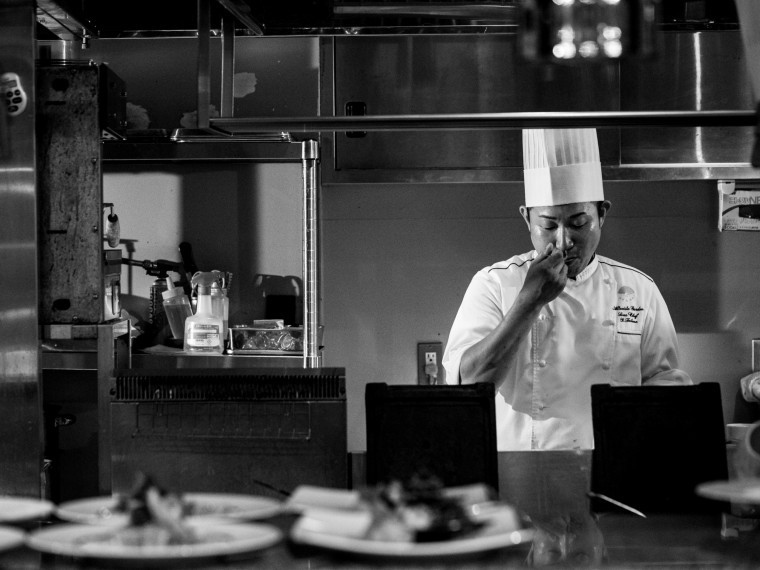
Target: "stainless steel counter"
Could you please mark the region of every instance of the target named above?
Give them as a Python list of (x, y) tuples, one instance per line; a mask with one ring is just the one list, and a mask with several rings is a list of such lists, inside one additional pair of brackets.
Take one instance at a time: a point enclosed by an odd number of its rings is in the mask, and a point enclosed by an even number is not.
[[(590, 512), (585, 493), (588, 483), (590, 454), (586, 452), (548, 452), (512, 452), (499, 454), (501, 498), (516, 505), (533, 523), (541, 540), (476, 556), (441, 557), (431, 560), (388, 559), (336, 554), (310, 547), (297, 546), (286, 540), (264, 551), (227, 560), (206, 561), (196, 567), (212, 569), (273, 568), (305, 569), (324, 568), (361, 570), (367, 568), (457, 568), (482, 569), (551, 565), (620, 568), (652, 567), (661, 568), (756, 568), (760, 562), (760, 536), (757, 531), (741, 532), (736, 539), (721, 538), (721, 515), (688, 515), (663, 513), (641, 518), (623, 511), (596, 515)], [(0, 556), (0, 566), (9, 568), (52, 569), (97, 568), (99, 565), (55, 556), (43, 557), (29, 550), (22, 549)], [(295, 519), (290, 515), (279, 515), (263, 522), (280, 528), (286, 537)], [(563, 548), (550, 548), (563, 543)]]

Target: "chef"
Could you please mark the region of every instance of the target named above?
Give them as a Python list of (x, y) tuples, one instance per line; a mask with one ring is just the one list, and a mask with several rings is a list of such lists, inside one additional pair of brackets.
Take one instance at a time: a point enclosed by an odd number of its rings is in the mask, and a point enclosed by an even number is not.
[(677, 338), (667, 306), (653, 280), (639, 270), (595, 253), (611, 204), (604, 197), (596, 130), (592, 129), (533, 129), (523, 131), (525, 203), (519, 210), (529, 230), (534, 250), (481, 269), (470, 282), (453, 324), (443, 358), (448, 384), (490, 382), (496, 385), (497, 449), (503, 450), (593, 449), (590, 385), (692, 384), (689, 375), (679, 369)]

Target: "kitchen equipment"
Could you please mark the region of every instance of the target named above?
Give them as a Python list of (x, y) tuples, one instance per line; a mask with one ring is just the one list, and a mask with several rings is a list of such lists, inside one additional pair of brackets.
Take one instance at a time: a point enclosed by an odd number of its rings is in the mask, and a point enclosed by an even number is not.
[(123, 258), (120, 263), (127, 265), (143, 267), (148, 275), (156, 277), (150, 288), (150, 292), (148, 314), (148, 321), (156, 331), (160, 331), (168, 324), (166, 315), (163, 306), (163, 292), (167, 291), (167, 280), (169, 271), (174, 272), (180, 275), (180, 285), (190, 287), (186, 280), (186, 274), (182, 262), (177, 262), (161, 259), (155, 260), (137, 260), (129, 258)]
[(248, 368), (122, 369), (111, 380), (112, 398), (111, 405), (112, 492), (128, 492), (133, 485), (137, 472), (149, 473), (159, 481), (171, 481), (173, 487), (201, 492), (242, 493), (283, 498), (299, 485), (306, 484), (346, 489), (348, 485), (345, 370), (341, 368), (316, 369), (255, 367)]

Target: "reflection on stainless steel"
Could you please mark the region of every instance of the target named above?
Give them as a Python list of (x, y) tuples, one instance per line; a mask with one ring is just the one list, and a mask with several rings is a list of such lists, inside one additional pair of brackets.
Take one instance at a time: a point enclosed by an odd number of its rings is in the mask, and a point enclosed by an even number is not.
[(238, 135), (224, 132), (213, 128), (179, 128), (172, 131), (170, 138), (171, 141), (183, 143), (203, 143), (214, 142), (249, 143), (253, 142), (257, 143), (270, 142), (292, 142), (292, 138), (288, 132), (273, 132), (269, 133), (265, 132), (247, 133)]
[(216, 0), (222, 6), (249, 30), (253, 34), (258, 36), (263, 35), (263, 30), (261, 24), (251, 17), (250, 12), (247, 5), (239, 0)]
[[(736, 6), (741, 24), (741, 30), (748, 72), (752, 83), (755, 103), (757, 104), (758, 114), (760, 118), (760, 4), (746, 0), (737, 0)], [(752, 157), (752, 165), (760, 167), (760, 119), (755, 131), (754, 147)]]
[(671, 124), (670, 128), (662, 129), (655, 125), (642, 124), (640, 128), (621, 131), (621, 164), (704, 164), (749, 162), (752, 148), (752, 128), (757, 122), (746, 69), (739, 31), (671, 33), (663, 34), (664, 49), (661, 57), (649, 62), (626, 62), (621, 68), (620, 100), (622, 109), (629, 111), (647, 111), (652, 110), (701, 113), (729, 109), (743, 109), (748, 122), (743, 125), (727, 122), (722, 125), (718, 123)]
[(473, 130), (539, 128), (634, 127), (725, 126), (754, 126), (755, 116), (754, 111), (742, 110), (716, 110), (712, 111), (617, 111), (478, 113), (314, 117), (250, 118), (215, 118), (210, 121), (212, 127), (231, 134), (242, 134), (269, 131), (285, 130), (293, 132), (336, 131), (412, 131), (428, 129), (451, 130)]
[(35, 170), (35, 139), (34, 38), (34, 1), (0, 0), (0, 20), (3, 30), (0, 34), (0, 69), (17, 74), (28, 98), (26, 110), (16, 116), (9, 116), (4, 105), (0, 106), (0, 140), (7, 142), (0, 149), (0, 264), (5, 277), (3, 293), (0, 298), (0, 416), (5, 426), (4, 437), (0, 438), (0, 494), (40, 496), (40, 481), (42, 466), (42, 425), (39, 383), (37, 296), (37, 256)]
[(318, 310), (319, 290), (319, 275), (318, 271), (319, 255), (319, 186), (318, 174), (319, 146), (314, 139), (302, 142), (303, 213), (303, 276), (305, 284), (304, 291), (304, 339), (303, 362), (304, 368), (318, 368), (320, 364), (318, 334), (319, 314)]
[(646, 518), (646, 515), (640, 511), (632, 507), (621, 502), (611, 498), (605, 495), (589, 491), (588, 496), (592, 498), (597, 498), (603, 500), (619, 507), (641, 517)]
[(84, 18), (75, 15), (58, 2), (54, 0), (37, 0), (36, 5), (36, 21), (62, 40), (76, 40), (81, 41), (88, 37), (97, 37), (98, 33), (96, 29)]
[[(626, 168), (625, 172), (611, 172), (611, 179), (666, 179), (718, 177), (758, 177), (749, 166), (755, 116), (745, 68), (740, 34), (736, 29), (710, 32), (686, 31), (660, 32), (658, 40), (663, 45), (658, 58), (581, 66), (545, 66), (521, 61), (514, 35), (347, 37), (321, 43), (326, 76), (334, 80), (321, 82), (321, 117), (313, 122), (292, 117), (280, 127), (296, 135), (299, 129), (320, 129), (327, 142), (323, 144), (323, 179), (329, 182), (466, 182), (521, 180), (520, 141), (515, 130), (524, 127), (600, 127), (600, 144), (603, 166)], [(273, 128), (276, 124), (223, 124), (224, 119), (215, 119), (215, 126), (232, 131)], [(366, 104), (367, 117), (343, 116), (348, 101)], [(348, 138), (343, 131), (368, 131), (364, 138)], [(744, 165), (739, 171), (728, 165)]]
[(629, 0), (625, 2), (611, 2), (607, 0), (585, 0), (581, 2), (543, 2), (529, 1), (523, 2), (523, 17), (521, 29), (523, 55), (530, 59), (564, 63), (573, 62), (586, 62), (634, 56), (652, 57), (656, 50), (656, 38), (659, 3), (655, 0)]

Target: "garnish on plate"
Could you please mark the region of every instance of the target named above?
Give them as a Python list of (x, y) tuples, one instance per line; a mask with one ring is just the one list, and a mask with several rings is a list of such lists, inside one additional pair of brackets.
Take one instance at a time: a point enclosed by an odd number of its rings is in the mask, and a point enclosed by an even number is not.
[(366, 536), (369, 540), (419, 542), (435, 542), (465, 536), (482, 527), (483, 523), (474, 520), (468, 513), (460, 498), (445, 493), (441, 480), (433, 475), (416, 474), (404, 482), (394, 480), (366, 491), (365, 498), (373, 514), (372, 522)]
[(160, 487), (147, 475), (139, 474), (134, 490), (128, 495), (119, 496), (116, 510), (129, 514), (129, 524), (117, 532), (115, 538), (125, 544), (140, 546), (157, 546), (171, 544), (194, 544), (197, 540), (194, 531), (185, 521), (193, 506), (183, 500), (180, 494), (168, 491)]

